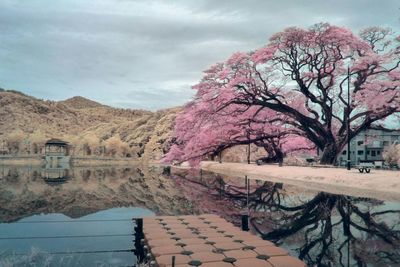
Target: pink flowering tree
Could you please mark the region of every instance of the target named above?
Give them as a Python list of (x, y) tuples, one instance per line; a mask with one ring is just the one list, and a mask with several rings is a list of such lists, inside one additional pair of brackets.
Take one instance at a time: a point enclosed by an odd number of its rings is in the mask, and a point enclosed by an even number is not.
[[(271, 145), (271, 134), (279, 138), (280, 150), (283, 146), (281, 139), (294, 140), (293, 135), (299, 138), (299, 143), (289, 145), (303, 147), (305, 138), (322, 151), (320, 162), (324, 164), (332, 164), (347, 142), (347, 135), (351, 139), (363, 130), (377, 126), (384, 127), (384, 120), (390, 116), (398, 116), (400, 109), (400, 37), (393, 38), (390, 30), (377, 27), (373, 27), (363, 30), (358, 37), (347, 29), (326, 24), (318, 24), (308, 29), (292, 27), (273, 35), (266, 46), (248, 53), (235, 53), (226, 62), (216, 64), (206, 71), (201, 81), (193, 87), (197, 91), (195, 99), (185, 107), (184, 111), (178, 116), (175, 129), (177, 146), (167, 155), (167, 159), (201, 159), (199, 155), (211, 152), (227, 146), (249, 142), (256, 143), (264, 142)], [(351, 126), (347, 131), (347, 115)], [(346, 92), (349, 84), (350, 95)]]
[[(228, 90), (226, 97), (221, 94), (217, 97), (201, 87), (195, 87), (198, 91), (195, 99), (186, 105), (183, 110), (177, 117), (175, 121), (175, 143), (167, 154), (164, 160), (167, 162), (179, 162), (188, 161), (191, 166), (197, 166), (202, 159), (206, 156), (214, 157), (224, 150), (237, 145), (254, 144), (265, 149), (270, 161), (275, 162), (281, 162), (285, 153), (303, 150), (309, 150), (314, 148), (313, 144), (306, 138), (299, 136), (303, 133), (292, 127), (287, 127), (286, 123), (289, 118), (270, 109), (232, 104), (219, 108), (230, 101), (231, 97)], [(215, 75), (220, 75), (214, 65), (208, 72), (208, 82), (215, 83), (217, 79)], [(295, 139), (297, 143), (290, 142)]]

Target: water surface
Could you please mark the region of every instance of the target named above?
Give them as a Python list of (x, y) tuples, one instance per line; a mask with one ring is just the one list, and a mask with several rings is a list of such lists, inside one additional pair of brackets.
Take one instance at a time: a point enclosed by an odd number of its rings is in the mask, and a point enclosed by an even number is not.
[(249, 190), (245, 186), (245, 180), (208, 173), (191, 174), (184, 171), (170, 175), (163, 174), (160, 168), (131, 166), (110, 168), (73, 168), (63, 173), (63, 179), (51, 180), (45, 170), (26, 167), (0, 167), (0, 262), (0, 266), (25, 266), (29, 264), (37, 266), (133, 266), (136, 261), (134, 254), (129, 250), (133, 249), (133, 218), (142, 216), (216, 213), (239, 226), (241, 213), (250, 214), (251, 231), (289, 250), (291, 254), (304, 260), (311, 266), (400, 266), (400, 203), (387, 201), (318, 192), (294, 186), (251, 179)]

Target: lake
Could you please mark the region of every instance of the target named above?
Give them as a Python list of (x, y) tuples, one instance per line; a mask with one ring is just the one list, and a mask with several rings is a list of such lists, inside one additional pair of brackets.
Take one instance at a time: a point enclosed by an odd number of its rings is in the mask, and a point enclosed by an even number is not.
[(146, 216), (215, 213), (240, 226), (241, 214), (249, 214), (251, 231), (290, 251), (291, 255), (301, 258), (310, 266), (400, 266), (400, 202), (325, 193), (289, 185), (258, 180), (250, 180), (250, 187), (246, 190), (245, 177), (239, 178), (223, 176), (207, 172), (194, 173), (183, 170), (175, 172), (171, 175), (154, 166), (107, 167), (101, 168), (73, 168), (59, 172), (60, 179), (55, 180), (54, 171), (31, 167), (10, 167), (0, 166), (0, 266), (132, 266), (136, 264), (136, 258), (133, 252), (134, 226), (132, 218)]

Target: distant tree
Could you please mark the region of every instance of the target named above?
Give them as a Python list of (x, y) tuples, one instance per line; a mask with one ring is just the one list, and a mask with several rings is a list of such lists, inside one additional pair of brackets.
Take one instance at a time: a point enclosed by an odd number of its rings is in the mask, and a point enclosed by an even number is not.
[(16, 129), (8, 134), (7, 135), (6, 137), (8, 149), (10, 153), (16, 155), (21, 153), (22, 151), (23, 142), (25, 138), (25, 136), (24, 132), (20, 129)]
[(85, 135), (81, 138), (79, 145), (84, 155), (98, 155), (101, 153), (100, 148), (100, 140), (94, 133), (90, 133)]
[(39, 129), (37, 129), (31, 134), (30, 134), (28, 138), (30, 142), (31, 148), (30, 150), (32, 154), (40, 154), (44, 146), (47, 139), (45, 133)]
[(113, 157), (120, 156), (124, 157), (127, 155), (129, 148), (128, 144), (122, 141), (119, 135), (118, 134), (106, 140), (105, 144), (106, 148), (107, 154)]
[(400, 164), (400, 144), (391, 144), (383, 153), (383, 158), (387, 164), (388, 163), (391, 167), (392, 166), (396, 164)]

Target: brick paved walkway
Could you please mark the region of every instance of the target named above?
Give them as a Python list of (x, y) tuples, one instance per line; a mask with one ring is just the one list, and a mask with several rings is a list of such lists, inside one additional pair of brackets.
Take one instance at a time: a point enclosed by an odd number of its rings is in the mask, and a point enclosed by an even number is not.
[(289, 255), (287, 251), (274, 245), (273, 243), (262, 239), (250, 233), (241, 230), (217, 215), (206, 214), (198, 216), (170, 216), (148, 217), (143, 219), (143, 229), (145, 242), (156, 262), (156, 266), (164, 267), (168, 267), (172, 266), (172, 259), (175, 255), (175, 267), (192, 266), (215, 267), (306, 267), (305, 263), (298, 259)]

